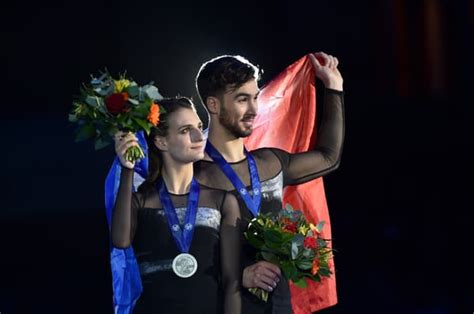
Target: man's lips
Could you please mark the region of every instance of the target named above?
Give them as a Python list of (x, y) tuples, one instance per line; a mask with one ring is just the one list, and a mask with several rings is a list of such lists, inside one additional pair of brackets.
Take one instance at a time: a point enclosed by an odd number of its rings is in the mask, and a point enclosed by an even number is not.
[(248, 127), (253, 125), (255, 118), (256, 117), (247, 117), (249, 118), (245, 118), (240, 121), (244, 123), (244, 125), (246, 125)]

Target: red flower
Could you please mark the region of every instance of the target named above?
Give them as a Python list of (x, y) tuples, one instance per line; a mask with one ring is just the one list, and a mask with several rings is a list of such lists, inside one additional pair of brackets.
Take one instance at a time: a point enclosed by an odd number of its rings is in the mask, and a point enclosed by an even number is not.
[(111, 114), (116, 115), (121, 113), (125, 111), (126, 109), (126, 103), (128, 99), (129, 98), (128, 93), (124, 92), (122, 93), (116, 93), (112, 94), (105, 99), (105, 102), (107, 109)]
[(304, 240), (304, 246), (307, 248), (313, 249), (316, 248), (317, 244), (316, 246), (316, 239), (313, 237), (306, 237)]
[(283, 219), (283, 225), (282, 229), (287, 232), (292, 233), (296, 233), (297, 231), (297, 224), (296, 222), (292, 222), (288, 219)]

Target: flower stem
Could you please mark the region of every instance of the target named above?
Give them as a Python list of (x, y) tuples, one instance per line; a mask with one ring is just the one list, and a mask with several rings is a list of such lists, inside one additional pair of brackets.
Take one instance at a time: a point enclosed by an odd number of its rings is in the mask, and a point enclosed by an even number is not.
[(247, 290), (258, 298), (264, 301), (265, 302), (269, 301), (268, 300), (269, 293), (266, 291), (260, 288), (250, 288)]
[(134, 162), (141, 159), (145, 157), (143, 150), (138, 146), (134, 146), (127, 149), (127, 151), (125, 153), (125, 158), (127, 161)]

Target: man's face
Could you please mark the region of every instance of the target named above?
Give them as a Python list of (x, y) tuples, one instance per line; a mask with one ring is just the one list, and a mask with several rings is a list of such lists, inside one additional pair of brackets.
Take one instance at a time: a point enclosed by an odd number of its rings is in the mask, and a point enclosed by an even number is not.
[(237, 89), (226, 92), (220, 100), (221, 102), (221, 109), (218, 116), (220, 124), (224, 126), (228, 130), (237, 138), (249, 136), (252, 133), (254, 120), (258, 110), (257, 97), (259, 93), (259, 89), (256, 80), (250, 80)]

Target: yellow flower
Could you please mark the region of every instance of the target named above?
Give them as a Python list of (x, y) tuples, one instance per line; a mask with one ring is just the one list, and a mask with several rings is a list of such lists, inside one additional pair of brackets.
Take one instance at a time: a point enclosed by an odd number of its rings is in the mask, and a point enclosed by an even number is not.
[(303, 225), (299, 227), (298, 230), (300, 234), (305, 235), (306, 235), (309, 229), (306, 225)]
[(270, 219), (269, 219), (265, 221), (265, 227), (272, 227), (274, 224), (272, 220)]
[(314, 224), (310, 223), (310, 225), (309, 225), (311, 230), (314, 232), (318, 233), (316, 226)]
[(114, 80), (115, 86), (115, 93), (120, 93), (126, 88), (130, 86), (130, 81), (126, 79), (121, 79), (119, 80)]

